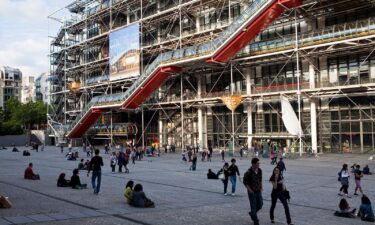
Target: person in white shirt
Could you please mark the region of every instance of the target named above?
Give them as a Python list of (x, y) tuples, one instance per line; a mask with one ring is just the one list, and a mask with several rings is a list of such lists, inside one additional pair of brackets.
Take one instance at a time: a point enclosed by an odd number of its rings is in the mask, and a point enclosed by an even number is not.
[(350, 197), (348, 193), (349, 183), (349, 179), (350, 175), (349, 173), (348, 166), (347, 164), (343, 164), (341, 171), (339, 172), (340, 180), (342, 187), (341, 185), (340, 192), (339, 191), (338, 195), (342, 196), (344, 193), (349, 199)]

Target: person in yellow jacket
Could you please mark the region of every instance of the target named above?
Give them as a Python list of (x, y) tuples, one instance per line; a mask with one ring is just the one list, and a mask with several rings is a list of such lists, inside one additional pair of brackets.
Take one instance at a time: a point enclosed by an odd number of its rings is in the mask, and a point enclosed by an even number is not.
[(132, 200), (133, 190), (133, 188), (134, 182), (131, 180), (127, 182), (124, 192), (124, 196), (128, 204), (130, 204)]

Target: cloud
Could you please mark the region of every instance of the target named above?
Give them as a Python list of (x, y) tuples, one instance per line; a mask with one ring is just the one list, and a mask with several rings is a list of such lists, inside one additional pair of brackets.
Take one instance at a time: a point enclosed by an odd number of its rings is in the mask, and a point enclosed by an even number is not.
[(58, 31), (58, 24), (49, 22), (47, 16), (74, 0), (0, 0), (0, 59), (0, 66), (6, 65), (18, 68), (27, 76), (37, 76), (43, 72), (49, 71), (48, 58), (49, 49), (48, 36), (52, 36)]
[(46, 53), (48, 51), (48, 47), (47, 42), (40, 42), (34, 39), (27, 39), (27, 40), (11, 42), (10, 44), (0, 48), (0, 62), (4, 65), (20, 68), (24, 75), (29, 75), (34, 76), (38, 75), (42, 72), (48, 70), (48, 59)]

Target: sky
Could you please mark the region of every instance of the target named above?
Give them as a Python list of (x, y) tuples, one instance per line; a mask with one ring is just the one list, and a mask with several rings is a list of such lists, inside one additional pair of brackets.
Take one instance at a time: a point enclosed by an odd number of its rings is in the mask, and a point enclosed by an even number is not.
[[(49, 54), (49, 36), (55, 36), (59, 27), (59, 23), (48, 19), (47, 17), (54, 12), (62, 8), (74, 0), (0, 0), (0, 66), (9, 66), (19, 68), (22, 72), (24, 76), (32, 76), (36, 77), (44, 72), (48, 72), (49, 68), (48, 54)], [(63, 14), (55, 14), (59, 17)]]

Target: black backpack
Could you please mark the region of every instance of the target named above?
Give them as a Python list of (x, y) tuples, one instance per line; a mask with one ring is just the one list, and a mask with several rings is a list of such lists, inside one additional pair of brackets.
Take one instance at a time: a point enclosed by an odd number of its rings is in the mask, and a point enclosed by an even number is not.
[(244, 174), (243, 179), (243, 183), (246, 187), (246, 184), (248, 184), (250, 173), (250, 169), (248, 169)]

